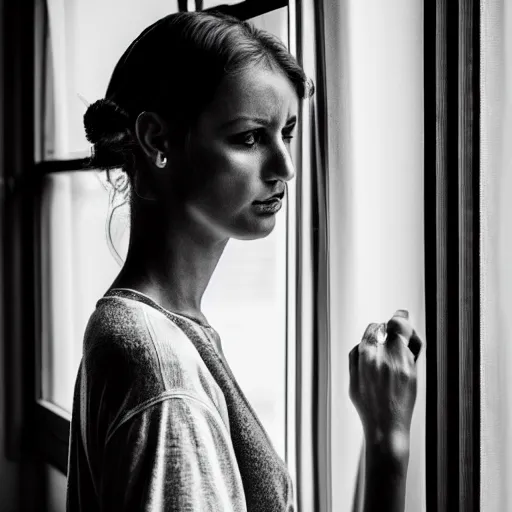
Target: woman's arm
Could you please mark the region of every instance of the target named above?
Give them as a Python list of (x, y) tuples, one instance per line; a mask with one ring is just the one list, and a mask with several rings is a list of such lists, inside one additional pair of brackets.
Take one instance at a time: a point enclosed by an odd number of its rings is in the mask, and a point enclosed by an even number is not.
[(394, 436), (388, 436), (384, 439), (373, 442), (367, 439), (365, 454), (365, 469), (364, 512), (404, 512), (407, 470), (409, 458), (409, 439), (407, 435), (401, 434), (398, 444), (392, 440)]
[(242, 512), (246, 510), (244, 491), (228, 432), (221, 419), (206, 406), (197, 400), (177, 395), (158, 402), (130, 416), (128, 420), (122, 423), (108, 439), (103, 453), (99, 491), (100, 511), (134, 512), (151, 511), (181, 512), (185, 510)]

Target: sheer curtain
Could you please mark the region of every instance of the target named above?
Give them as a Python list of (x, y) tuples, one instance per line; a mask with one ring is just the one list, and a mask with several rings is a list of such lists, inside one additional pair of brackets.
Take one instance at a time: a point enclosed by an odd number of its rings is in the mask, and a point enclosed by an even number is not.
[[(425, 327), (424, 300), (423, 162), (423, 3), (419, 0), (398, 0), (394, 2), (343, 0), (336, 2), (322, 1), (324, 11), (327, 124), (330, 253), (331, 353), (332, 511), (351, 511), (363, 438), (359, 417), (349, 398), (348, 352), (359, 341), (368, 322), (384, 322), (399, 308), (408, 309), (418, 333), (424, 338)], [(412, 423), (410, 460), (407, 484), (406, 507), (407, 512), (425, 511), (425, 351), (417, 361), (419, 374), (418, 396)]]
[(512, 378), (510, 372), (510, 363), (512, 359), (512, 316), (510, 312), (512, 300), (512, 203), (510, 199), (512, 186), (512, 5), (504, 0), (484, 0), (481, 4), (481, 174), (480, 206), (481, 236), (481, 375), (481, 512), (498, 512), (512, 510), (512, 495), (510, 484), (512, 473), (512, 436), (510, 426), (512, 422)]

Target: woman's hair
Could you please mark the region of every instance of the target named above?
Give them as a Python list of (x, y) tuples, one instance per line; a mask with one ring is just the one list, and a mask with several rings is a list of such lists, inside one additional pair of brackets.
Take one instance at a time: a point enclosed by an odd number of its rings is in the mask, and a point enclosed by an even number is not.
[(295, 59), (280, 40), (268, 32), (256, 28), (248, 22), (217, 13), (195, 12), (173, 14), (163, 18), (144, 30), (125, 52), (114, 69), (105, 97), (89, 106), (84, 116), (84, 123), (87, 139), (93, 146), (93, 153), (89, 163), (90, 167), (107, 170), (122, 167), (131, 178), (138, 145), (134, 135), (135, 121), (142, 111), (151, 111), (161, 114), (184, 138), (213, 97), (224, 76), (235, 74), (254, 64), (263, 63), (281, 70), (295, 87), (299, 98), (303, 99), (313, 94), (313, 85)]

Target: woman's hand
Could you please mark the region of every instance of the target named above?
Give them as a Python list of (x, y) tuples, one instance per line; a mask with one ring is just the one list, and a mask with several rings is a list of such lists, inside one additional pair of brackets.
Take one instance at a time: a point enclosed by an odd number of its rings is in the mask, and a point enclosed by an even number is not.
[[(360, 416), (365, 434), (365, 473), (362, 511), (367, 512), (403, 512), (405, 507), (405, 497), (407, 470), (409, 457), (410, 426), (417, 392), (417, 371), (415, 363), (421, 349), (422, 343), (408, 321), (408, 312), (399, 310), (387, 324), (370, 324), (367, 329), (360, 344), (350, 352), (350, 396)], [(356, 498), (355, 506), (360, 507), (359, 498)]]
[(398, 454), (402, 452), (408, 455), (410, 426), (417, 393), (417, 369), (415, 363), (423, 344), (409, 323), (407, 312), (399, 309), (387, 324), (370, 324), (364, 333), (362, 341), (350, 352), (350, 397), (358, 412), (362, 422), (367, 445), (378, 445)]

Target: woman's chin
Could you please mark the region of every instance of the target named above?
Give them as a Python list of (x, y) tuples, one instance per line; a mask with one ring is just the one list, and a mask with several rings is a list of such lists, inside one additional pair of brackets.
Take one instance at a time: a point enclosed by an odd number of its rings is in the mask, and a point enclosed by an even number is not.
[(252, 222), (249, 226), (245, 226), (244, 230), (237, 230), (237, 232), (231, 237), (240, 240), (255, 240), (264, 238), (271, 234), (275, 227), (276, 223), (276, 218), (275, 214), (270, 216), (262, 218), (258, 218), (256, 222)]

